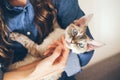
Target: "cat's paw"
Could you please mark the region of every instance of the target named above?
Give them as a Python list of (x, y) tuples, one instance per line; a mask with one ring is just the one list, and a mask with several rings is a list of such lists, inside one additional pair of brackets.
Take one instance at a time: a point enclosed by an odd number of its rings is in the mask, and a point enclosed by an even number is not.
[(20, 34), (16, 32), (12, 32), (12, 34), (11, 32), (9, 36), (10, 38), (10, 39), (14, 41), (18, 38), (19, 38)]

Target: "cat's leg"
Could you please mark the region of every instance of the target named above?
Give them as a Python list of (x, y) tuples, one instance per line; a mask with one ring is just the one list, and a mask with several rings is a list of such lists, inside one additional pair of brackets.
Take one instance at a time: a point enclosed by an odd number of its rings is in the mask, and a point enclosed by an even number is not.
[(37, 49), (39, 48), (37, 48), (38, 44), (34, 43), (34, 41), (33, 41), (26, 36), (22, 34), (14, 32), (10, 34), (10, 36), (11, 40), (16, 41), (23, 45), (28, 51), (28, 53), (29, 53), (34, 56), (37, 57), (42, 57), (44, 55), (41, 53), (39, 53)]
[(12, 33), (10, 34), (10, 38), (14, 41), (16, 41), (20, 43), (27, 49), (28, 49), (28, 52), (32, 55), (36, 57), (44, 57), (43, 53), (45, 52), (48, 46), (49, 45), (54, 41), (60, 38), (60, 36), (64, 34), (64, 30), (60, 28), (57, 28), (52, 32), (44, 39), (43, 43), (39, 44), (41, 45), (36, 44), (26, 36), (22, 34), (18, 33)]
[(31, 54), (26, 54), (28, 55), (24, 58), (24, 60), (16, 62), (15, 63), (10, 65), (8, 70), (11, 71), (9, 70), (13, 70), (25, 65), (29, 64), (39, 59), (40, 61), (41, 59), (42, 58), (37, 58), (30, 55)]
[(57, 28), (47, 36), (41, 44), (37, 46), (37, 50), (39, 50), (39, 52), (44, 53), (47, 49), (47, 47), (55, 41), (59, 39), (61, 36), (62, 35), (64, 35), (64, 30), (60, 28)]

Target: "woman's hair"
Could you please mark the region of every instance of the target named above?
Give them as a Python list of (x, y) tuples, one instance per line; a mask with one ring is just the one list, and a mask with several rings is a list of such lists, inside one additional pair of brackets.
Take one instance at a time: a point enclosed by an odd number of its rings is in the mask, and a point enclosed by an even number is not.
[[(32, 4), (34, 9), (35, 17), (34, 19), (37, 26), (37, 27), (39, 34), (39, 43), (41, 43), (44, 37), (45, 38), (53, 29), (53, 22), (56, 18), (56, 11), (51, 1), (52, 0), (30, 0)], [(8, 31), (4, 21), (2, 17), (2, 10), (0, 5), (0, 47), (3, 42), (9, 44), (8, 40), (7, 39), (8, 35)]]
[(8, 30), (3, 20), (2, 15), (2, 9), (0, 7), (0, 44), (1, 42), (2, 41), (6, 43), (8, 43), (6, 39), (8, 35)]
[(1, 54), (5, 52), (9, 52), (9, 51), (5, 46), (3, 43), (9, 44), (7, 39), (8, 33), (8, 32), (7, 28), (3, 20), (2, 15), (2, 10), (0, 6), (0, 56), (5, 57), (6, 57), (6, 54)]
[[(31, 2), (33, 6), (35, 14), (35, 19), (34, 17), (36, 25), (40, 25), (38, 26), (37, 26), (39, 34), (39, 37), (42, 37), (38, 39), (40, 39), (45, 38), (53, 29), (53, 23), (55, 19), (56, 21), (56, 10), (53, 5), (51, 0), (31, 0)], [(42, 41), (41, 39), (40, 42)]]

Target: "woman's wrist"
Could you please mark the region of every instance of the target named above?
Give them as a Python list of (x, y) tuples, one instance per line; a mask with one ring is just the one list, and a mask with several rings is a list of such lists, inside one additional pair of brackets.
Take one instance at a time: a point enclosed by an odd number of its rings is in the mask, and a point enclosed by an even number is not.
[(9, 0), (10, 5), (13, 6), (25, 6), (27, 4), (27, 0)]
[(12, 71), (4, 73), (3, 80), (25, 80), (29, 74), (29, 72), (25, 71)]
[(23, 66), (12, 71), (4, 73), (3, 78), (3, 80), (32, 80), (31, 77), (29, 77), (34, 71), (36, 67), (36, 65), (37, 65), (39, 61), (35, 61), (37, 62), (34, 62), (30, 64)]

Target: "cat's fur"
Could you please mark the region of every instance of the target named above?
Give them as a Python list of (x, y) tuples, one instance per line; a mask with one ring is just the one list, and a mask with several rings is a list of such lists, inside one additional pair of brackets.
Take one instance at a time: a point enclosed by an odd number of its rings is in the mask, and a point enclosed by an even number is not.
[[(44, 56), (43, 55), (43, 54), (46, 50), (48, 45), (49, 45), (55, 40), (59, 39), (61, 35), (65, 35), (66, 46), (74, 52), (78, 54), (85, 52), (90, 51), (96, 48), (97, 47), (101, 46), (104, 44), (95, 41), (91, 39), (87, 36), (86, 31), (88, 23), (90, 20), (92, 16), (91, 14), (87, 16), (83, 16), (82, 18), (76, 20), (68, 26), (65, 30), (60, 28), (57, 22), (54, 25), (54, 31), (50, 33), (46, 39), (44, 39), (43, 43), (39, 45), (35, 43), (26, 36), (22, 34), (18, 33), (12, 33), (10, 34), (10, 38), (14, 41), (16, 41), (20, 43), (27, 49), (29, 54), (28, 54), (24, 60), (16, 63), (10, 66), (10, 70), (13, 69), (14, 69), (23, 65), (29, 64), (30, 63), (34, 61), (40, 59), (38, 60), (42, 60)], [(49, 76), (47, 76), (41, 80), (57, 80), (61, 75), (61, 73), (55, 73), (57, 74), (53, 74)]]

